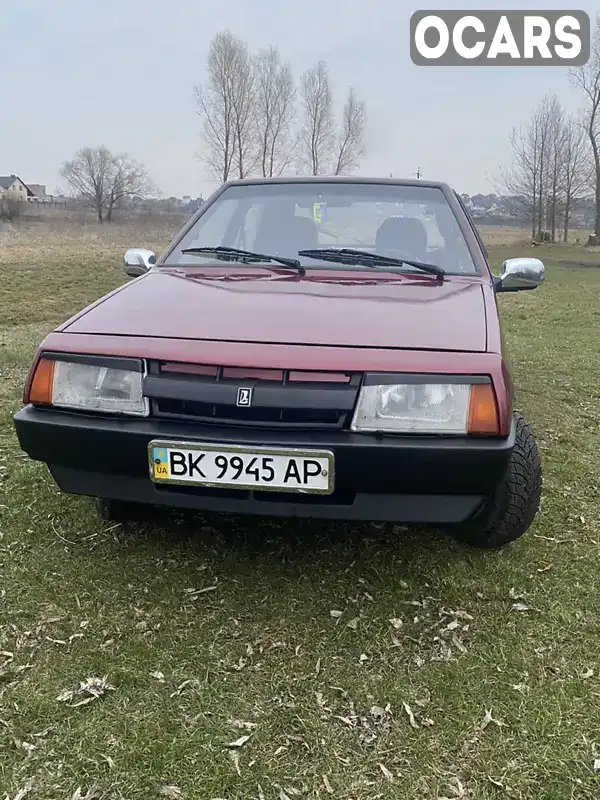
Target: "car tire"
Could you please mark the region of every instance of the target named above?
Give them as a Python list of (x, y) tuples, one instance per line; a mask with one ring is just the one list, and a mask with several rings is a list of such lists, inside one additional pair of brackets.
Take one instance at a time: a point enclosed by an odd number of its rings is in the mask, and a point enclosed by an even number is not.
[(139, 510), (135, 504), (120, 500), (101, 498), (95, 498), (95, 502), (98, 513), (101, 519), (108, 522), (124, 523), (134, 521), (139, 515)]
[(515, 413), (516, 431), (515, 443), (504, 481), (498, 488), (491, 501), (492, 513), (485, 514), (485, 523), (479, 522), (477, 518), (464, 524), (453, 527), (450, 533), (457, 540), (474, 548), (483, 549), (499, 549), (521, 537), (530, 527), (539, 509), (542, 484), (542, 471), (540, 454), (531, 428), (520, 413)]

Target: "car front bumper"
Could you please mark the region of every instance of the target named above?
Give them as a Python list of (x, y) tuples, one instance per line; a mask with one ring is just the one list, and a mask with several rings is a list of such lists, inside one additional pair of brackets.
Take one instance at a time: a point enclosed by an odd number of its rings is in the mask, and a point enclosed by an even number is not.
[[(253, 430), (209, 424), (200, 425), (151, 419), (107, 418), (26, 406), (17, 413), (14, 420), (20, 447), (33, 459), (45, 462), (62, 492), (157, 505), (229, 513), (448, 525), (457, 524), (486, 513), (495, 490), (504, 479), (514, 444), (514, 424), (509, 436), (484, 439), (424, 436), (381, 436), (340, 431)], [(147, 446), (152, 439), (260, 446), (329, 449), (335, 453), (335, 489), (332, 495), (318, 495), (157, 485), (150, 481)]]

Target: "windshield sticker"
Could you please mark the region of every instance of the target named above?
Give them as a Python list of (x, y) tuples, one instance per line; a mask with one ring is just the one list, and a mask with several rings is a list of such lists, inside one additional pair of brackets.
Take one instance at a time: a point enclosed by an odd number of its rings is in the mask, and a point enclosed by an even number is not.
[(326, 217), (327, 211), (327, 204), (324, 202), (317, 202), (313, 204), (313, 218), (316, 223), (320, 223), (324, 222)]

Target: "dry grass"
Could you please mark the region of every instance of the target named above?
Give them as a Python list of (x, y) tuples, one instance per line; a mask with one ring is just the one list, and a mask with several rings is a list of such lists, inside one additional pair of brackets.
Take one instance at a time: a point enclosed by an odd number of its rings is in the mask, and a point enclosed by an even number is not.
[[(100, 257), (119, 257), (129, 247), (147, 247), (159, 253), (188, 217), (180, 214), (156, 214), (131, 218), (112, 224), (98, 224), (89, 213), (77, 214), (52, 210), (52, 214), (47, 212), (42, 220), (31, 220), (23, 219), (12, 225), (0, 225), (0, 264), (8, 264), (25, 261), (32, 264), (43, 264), (64, 258), (70, 262), (80, 260), (84, 255), (92, 259)], [(507, 246), (530, 246), (531, 234), (527, 229), (521, 228), (494, 226), (482, 226), (480, 230), (487, 244), (492, 248)], [(590, 231), (575, 230), (570, 233), (571, 243), (585, 243)]]
[(21, 221), (15, 225), (0, 225), (0, 264), (27, 263), (35, 265), (64, 260), (70, 263), (88, 259), (92, 265), (95, 259), (110, 257), (119, 259), (128, 247), (147, 247), (159, 253), (188, 218), (181, 215), (155, 215), (113, 224), (97, 224), (86, 215), (78, 222), (69, 217), (33, 222)]
[[(258, 520), (188, 514), (157, 514), (151, 523), (130, 531), (100, 522), (87, 499), (60, 496), (43, 465), (28, 461), (18, 450), (11, 422), (35, 345), (51, 327), (122, 280), (121, 251), (131, 243), (165, 246), (159, 234), (112, 240), (94, 238), (94, 254), (65, 238), (40, 255), (31, 243), (0, 250), (7, 275), (0, 301), (0, 798), (144, 800), (162, 797), (240, 800), (322, 798), (345, 800), (469, 798), (480, 800), (597, 800), (600, 796), (599, 667), (600, 656), (598, 426), (600, 371), (598, 357), (600, 270), (570, 264), (593, 263), (597, 256), (582, 248), (536, 248), (548, 265), (548, 282), (539, 291), (501, 298), (507, 338), (513, 355), (518, 405), (535, 427), (544, 460), (545, 478), (542, 514), (526, 537), (499, 554), (473, 553), (432, 532), (386, 526)], [(506, 244), (491, 251), (494, 264), (523, 250)], [(69, 699), (80, 682), (103, 677), (110, 686), (91, 686)]]
[(531, 232), (523, 228), (505, 226), (480, 226), (479, 230), (487, 245), (491, 247), (502, 245), (517, 245), (531, 241)]
[[(515, 246), (531, 243), (531, 232), (529, 229), (507, 226), (480, 226), (479, 229), (488, 246), (493, 247), (506, 245)], [(569, 232), (569, 240), (570, 244), (584, 244), (587, 240), (592, 230), (584, 229), (577, 229)], [(563, 243), (558, 244), (561, 248)]]

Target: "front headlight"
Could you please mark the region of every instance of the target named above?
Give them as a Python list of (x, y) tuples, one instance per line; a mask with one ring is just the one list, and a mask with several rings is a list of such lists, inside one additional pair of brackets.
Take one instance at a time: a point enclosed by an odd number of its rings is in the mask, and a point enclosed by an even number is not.
[(29, 402), (61, 408), (123, 415), (146, 416), (150, 413), (148, 399), (143, 396), (142, 382), (145, 372), (143, 361), (128, 359), (98, 359), (98, 362), (74, 359), (71, 362), (65, 354), (64, 359), (41, 359), (34, 375), (29, 394)]
[(499, 432), (497, 410), (492, 386), (488, 383), (432, 383), (413, 382), (402, 384), (384, 384), (364, 385), (361, 389), (351, 425), (351, 431), (362, 432), (416, 433), (427, 434), (477, 434), (494, 435)]

